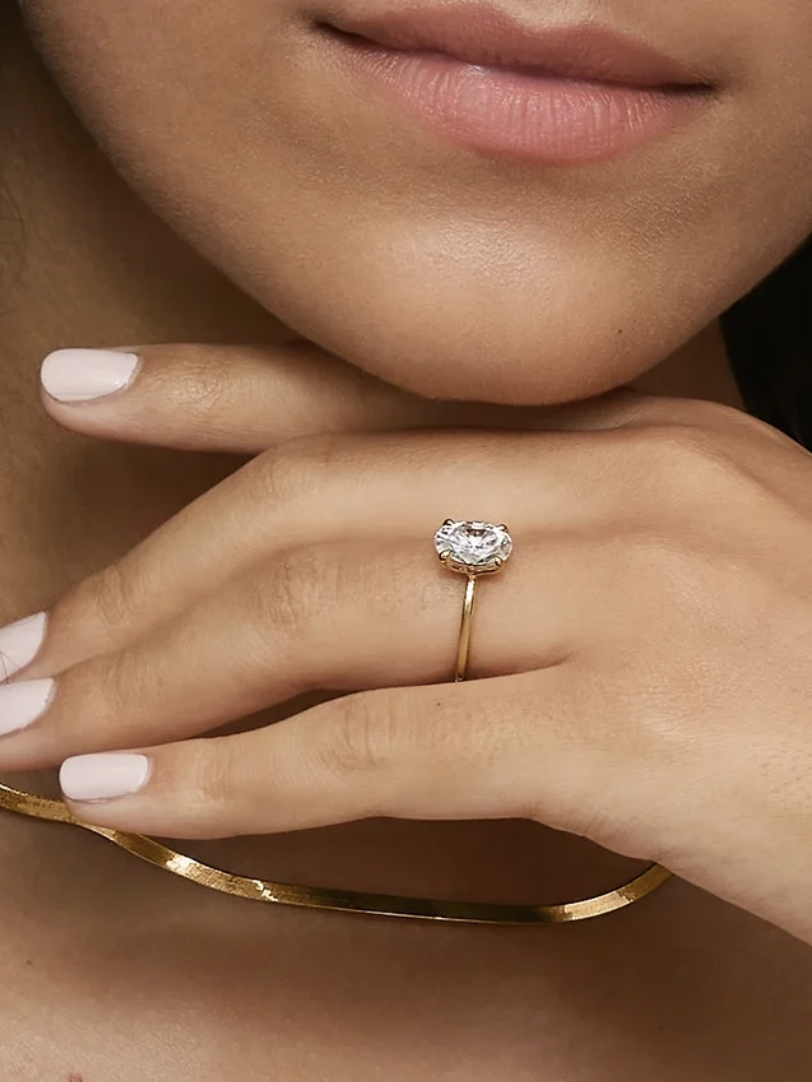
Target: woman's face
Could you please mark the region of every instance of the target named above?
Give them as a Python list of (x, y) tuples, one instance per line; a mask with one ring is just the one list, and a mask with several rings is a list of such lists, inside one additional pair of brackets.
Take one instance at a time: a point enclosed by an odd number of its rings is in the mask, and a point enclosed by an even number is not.
[[(78, 113), (127, 179), (177, 230), (288, 326), (371, 373), (424, 395), (536, 404), (584, 397), (631, 380), (682, 345), (781, 261), (812, 228), (812, 1), (802, 0), (492, 0), (492, 7), (544, 35), (560, 26), (598, 26), (642, 41), (699, 73), (705, 89), (635, 91), (533, 82), (523, 129), (529, 142), (548, 131), (541, 156), (495, 152), (448, 135), (409, 111), (353, 66), (349, 47), (320, 24), (405, 10), (406, 0), (232, 0), (217, 4), (158, 0), (22, 0), (38, 46)], [(658, 116), (679, 121), (620, 153), (596, 153), (617, 129), (624, 138), (659, 123)], [(556, 159), (550, 125), (578, 131), (582, 153)], [(449, 0), (416, 0), (413, 8), (449, 10)], [(459, 3), (462, 21), (475, 26), (472, 6)], [(476, 81), (483, 70), (468, 68), (463, 77)]]

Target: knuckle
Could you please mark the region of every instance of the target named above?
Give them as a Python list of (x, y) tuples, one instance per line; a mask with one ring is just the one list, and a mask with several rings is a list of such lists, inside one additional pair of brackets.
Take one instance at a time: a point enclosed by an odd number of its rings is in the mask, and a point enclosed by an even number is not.
[(380, 769), (390, 761), (397, 741), (397, 726), (390, 698), (387, 694), (361, 693), (342, 697), (334, 702), (335, 711), (325, 736), (322, 758), (327, 769), (340, 776), (374, 772)]
[(683, 420), (671, 419), (662, 424), (639, 429), (642, 440), (641, 452), (659, 469), (667, 471), (669, 483), (680, 482), (689, 486), (694, 494), (701, 490), (715, 494), (723, 489), (727, 492), (746, 494), (759, 491), (757, 472), (752, 467), (754, 441), (765, 441), (797, 449), (797, 442), (766, 422), (733, 406), (711, 401), (690, 401)]
[(247, 477), (257, 485), (259, 499), (275, 507), (288, 504), (295, 501), (304, 486), (304, 481), (297, 456), (292, 452), (286, 443), (267, 450), (253, 459), (243, 468)]
[(702, 423), (673, 421), (634, 429), (618, 434), (618, 438), (630, 440), (627, 447), (633, 457), (638, 475), (643, 479), (642, 490), (656, 494), (658, 500), (670, 501), (677, 509), (690, 505), (714, 503), (723, 495), (725, 499), (749, 498), (759, 487), (747, 465), (739, 441), (732, 437), (729, 429), (723, 432), (719, 427)]
[(267, 500), (274, 506), (291, 504), (312, 494), (336, 466), (336, 460), (341, 457), (343, 442), (338, 434), (301, 437), (288, 441), (259, 455), (248, 464), (251, 473), (257, 473), (263, 499)]
[(137, 737), (140, 719), (139, 708), (145, 702), (139, 690), (138, 670), (128, 663), (128, 653), (101, 656), (69, 668), (59, 677), (60, 685), (56, 701), (59, 726), (70, 730), (72, 738), (87, 742), (89, 751), (95, 745), (102, 744), (107, 747), (126, 744), (131, 735)]
[(698, 471), (715, 472), (722, 466), (726, 471), (730, 465), (728, 457), (718, 434), (704, 425), (689, 423), (666, 423), (649, 429), (644, 436), (645, 450), (652, 460), (670, 472), (679, 470), (677, 477), (689, 470), (693, 475)]
[(232, 775), (226, 750), (225, 741), (217, 739), (190, 741), (183, 745), (183, 769), (174, 773), (182, 773), (181, 784), (185, 809), (191, 818), (216, 819), (230, 804), (233, 790)]
[(111, 631), (121, 628), (129, 622), (138, 610), (143, 600), (139, 591), (137, 577), (124, 568), (120, 563), (114, 563), (89, 577), (81, 586), (81, 603), (89, 600), (91, 608), (102, 627)]
[[(690, 423), (697, 426), (721, 428), (744, 419), (747, 420), (751, 417), (736, 407), (712, 400), (691, 398), (677, 400)], [(672, 413), (675, 404), (673, 399), (664, 399), (666, 406)]]
[[(228, 381), (223, 378), (223, 373), (228, 372), (227, 365), (212, 365), (213, 353), (217, 353), (217, 347), (189, 344), (175, 347), (172, 365), (156, 365), (154, 369), (155, 378), (161, 381), (160, 392), (170, 405), (175, 398), (188, 417), (200, 425), (216, 423), (222, 419), (225, 407), (228, 403)], [(177, 379), (180, 370), (181, 380)]]
[(495, 711), (487, 713), (474, 726), (471, 713), (464, 713), (466, 724), (462, 726), (460, 707), (453, 697), (438, 693), (434, 698), (393, 692), (389, 688), (350, 694), (334, 701), (335, 715), (326, 734), (325, 746), (330, 768), (341, 774), (369, 773), (391, 767), (396, 761), (403, 769), (419, 769), (421, 764), (454, 764), (457, 769), (499, 769), (520, 740), (518, 736), (512, 743), (510, 733)]
[(692, 423), (731, 432), (741, 431), (756, 436), (766, 437), (791, 446), (797, 446), (796, 442), (772, 425), (753, 414), (735, 406), (709, 400), (688, 400)]
[(120, 726), (129, 703), (140, 701), (137, 686), (133, 685), (126, 654), (100, 658), (96, 663), (91, 663), (89, 675), (95, 698), (101, 708), (100, 713)]
[(314, 622), (333, 611), (340, 598), (342, 577), (339, 563), (327, 546), (304, 546), (277, 556), (270, 567), (252, 583), (251, 597), (255, 612), (261, 625), (270, 625), (281, 630), (288, 635), (303, 635), (310, 631)]

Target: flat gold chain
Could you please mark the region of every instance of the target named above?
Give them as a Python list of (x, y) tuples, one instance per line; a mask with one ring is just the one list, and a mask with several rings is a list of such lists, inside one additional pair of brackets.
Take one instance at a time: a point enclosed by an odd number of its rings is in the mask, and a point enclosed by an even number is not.
[(145, 862), (204, 887), (223, 893), (265, 903), (394, 917), (485, 924), (549, 924), (575, 921), (599, 916), (627, 906), (651, 893), (673, 875), (659, 864), (652, 864), (628, 883), (601, 895), (566, 903), (530, 905), (465, 902), (295, 885), (241, 876), (212, 867), (173, 850), (151, 838), (87, 823), (74, 816), (63, 803), (25, 792), (0, 784), (0, 808), (19, 815), (78, 827), (98, 835)]

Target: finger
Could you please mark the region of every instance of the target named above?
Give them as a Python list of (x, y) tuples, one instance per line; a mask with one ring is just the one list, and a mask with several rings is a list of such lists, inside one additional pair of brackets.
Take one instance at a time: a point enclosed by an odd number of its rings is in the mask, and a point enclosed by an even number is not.
[[(525, 816), (531, 806), (528, 792), (523, 794), (512, 769), (519, 766), (528, 741), (505, 716), (497, 680), (465, 684), (368, 691), (339, 698), (257, 732), (144, 749), (149, 765), (148, 783), (133, 797), (80, 809), (81, 816), (122, 828), (185, 837), (214, 837), (303, 829), (372, 816), (399, 816), (416, 818)], [(126, 761), (101, 755), (91, 764), (68, 760), (61, 770), (63, 791), (68, 800), (97, 800), (103, 786), (106, 792)], [(548, 688), (561, 685), (559, 672), (546, 673)], [(90, 764), (98, 771), (98, 782), (80, 775)], [(534, 740), (534, 749), (541, 752), (544, 740)], [(542, 691), (538, 678), (533, 674), (533, 686)], [(550, 695), (542, 693), (540, 701), (549, 702)]]
[(49, 611), (37, 652), (10, 678), (14, 680), (53, 675), (85, 658), (125, 647), (259, 561), (315, 540), (359, 541), (431, 537), (441, 522), (450, 516), (509, 522), (518, 539), (545, 529), (576, 529), (631, 517), (637, 504), (672, 475), (671, 454), (659, 465), (649, 446), (627, 440), (622, 432), (547, 433), (542, 440), (534, 433), (440, 431), (324, 437), (298, 441), (258, 456), (182, 510), (120, 560), (78, 584)]
[[(649, 816), (636, 818), (654, 830), (658, 805), (656, 785), (663, 786), (656, 761), (643, 770), (639, 759), (597, 727), (586, 735), (593, 718), (579, 717), (579, 697), (572, 694), (582, 676), (573, 662), (539, 672), (453, 685), (365, 691), (325, 703), (268, 728), (234, 736), (67, 759), (60, 772), (63, 793), (76, 815), (89, 821), (124, 830), (182, 838), (210, 838), (306, 829), (374, 816), (420, 819), (532, 818), (558, 828), (617, 842), (623, 822), (636, 820), (631, 810), (648, 802)], [(630, 835), (622, 852), (636, 856)], [(642, 850), (651, 838), (638, 840)]]
[(98, 436), (188, 450), (256, 453), (290, 439), (319, 434), (429, 427), (567, 428), (576, 425), (587, 428), (608, 423), (607, 407), (611, 401), (618, 422), (622, 399), (643, 398), (630, 391), (593, 399), (577, 412), (568, 407), (513, 407), (422, 399), (375, 378), (304, 340), (268, 345), (148, 345), (117, 349), (60, 349), (48, 355), (40, 368), (42, 400), (47, 412), (66, 428)]
[[(203, 600), (172, 623), (120, 652), (95, 657), (59, 674), (43, 710), (44, 680), (24, 681), (0, 690), (0, 709), (6, 734), (0, 743), (0, 765), (4, 769), (34, 769), (55, 765), (68, 754), (174, 741), (196, 735), (312, 690), (344, 691), (448, 681), (453, 678), (465, 577), (448, 572), (427, 545), (319, 545), (293, 551)], [(527, 544), (499, 575), (483, 576), (477, 583), (475, 626), (469, 662), (469, 677), (525, 671), (557, 663), (583, 643), (596, 597), (610, 585), (601, 579), (594, 545), (567, 534), (537, 547)]]
[(413, 426), (423, 413), (428, 424), (437, 413), (436, 408), (390, 386), (305, 342), (292, 342), (266, 346), (178, 345), (147, 345), (118, 350), (64, 349), (48, 355), (40, 368), (44, 408), (67, 428), (105, 437), (183, 449), (254, 453), (291, 438), (320, 433)]

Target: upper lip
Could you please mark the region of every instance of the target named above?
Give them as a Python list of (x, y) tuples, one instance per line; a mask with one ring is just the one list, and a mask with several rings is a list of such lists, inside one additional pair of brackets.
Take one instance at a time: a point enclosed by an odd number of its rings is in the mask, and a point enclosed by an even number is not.
[(524, 70), (531, 69), (540, 74), (642, 87), (710, 87), (711, 79), (688, 64), (659, 50), (647, 42), (593, 24), (540, 26), (536, 28), (518, 22), (499, 10), (480, 3), (451, 8), (398, 10), (382, 14), (330, 16), (329, 26), (392, 49), (440, 52), (470, 64)]

